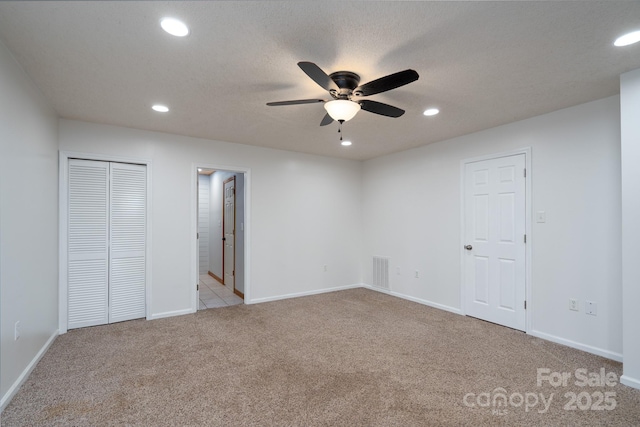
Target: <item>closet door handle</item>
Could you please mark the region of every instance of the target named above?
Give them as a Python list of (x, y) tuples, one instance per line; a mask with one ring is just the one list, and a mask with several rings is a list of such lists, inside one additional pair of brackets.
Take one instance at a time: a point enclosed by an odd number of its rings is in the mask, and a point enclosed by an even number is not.
[(466, 245), (463, 247), (467, 250), (472, 250), (472, 245)]

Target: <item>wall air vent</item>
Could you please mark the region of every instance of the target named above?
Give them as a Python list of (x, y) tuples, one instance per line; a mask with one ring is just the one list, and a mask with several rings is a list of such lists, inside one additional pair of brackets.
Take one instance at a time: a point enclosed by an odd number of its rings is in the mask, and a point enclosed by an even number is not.
[(373, 286), (384, 289), (389, 289), (389, 257), (373, 256)]

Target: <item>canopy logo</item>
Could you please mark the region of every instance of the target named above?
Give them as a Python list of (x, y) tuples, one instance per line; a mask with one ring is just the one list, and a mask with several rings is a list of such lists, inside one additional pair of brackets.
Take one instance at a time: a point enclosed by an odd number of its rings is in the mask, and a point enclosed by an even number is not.
[[(554, 388), (574, 386), (579, 387), (580, 391), (567, 390), (563, 395), (564, 401), (558, 396), (557, 402), (563, 405), (563, 410), (587, 410), (602, 411), (615, 409), (617, 405), (616, 392), (607, 390), (618, 385), (618, 376), (613, 372), (607, 372), (604, 367), (597, 371), (590, 371), (584, 368), (577, 369), (573, 372), (554, 372), (547, 368), (537, 368), (536, 387), (550, 386)], [(463, 405), (472, 408), (485, 408), (490, 409), (493, 415), (508, 415), (509, 409), (520, 408), (526, 412), (535, 411), (542, 414), (548, 412), (554, 400), (555, 393), (544, 393), (539, 391), (519, 392), (508, 393), (504, 387), (497, 387), (492, 392), (468, 393), (463, 396)], [(589, 388), (588, 392), (585, 388)]]
[(508, 395), (506, 389), (499, 387), (490, 392), (485, 392), (477, 394), (471, 393), (467, 393), (462, 400), (466, 407), (473, 407), (490, 408), (493, 415), (507, 415), (509, 407), (516, 408), (524, 407), (525, 413), (535, 409), (540, 413), (545, 413), (548, 411), (554, 396), (553, 392), (546, 398), (544, 394), (531, 392), (523, 393), (515, 392)]

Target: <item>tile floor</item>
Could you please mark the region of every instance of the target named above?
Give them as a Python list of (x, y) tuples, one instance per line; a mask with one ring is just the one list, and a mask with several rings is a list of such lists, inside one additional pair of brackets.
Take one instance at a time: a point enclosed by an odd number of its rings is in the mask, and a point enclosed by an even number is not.
[(207, 275), (200, 275), (199, 280), (199, 310), (229, 306), (243, 303), (243, 299), (234, 294), (232, 290), (221, 284), (211, 276)]

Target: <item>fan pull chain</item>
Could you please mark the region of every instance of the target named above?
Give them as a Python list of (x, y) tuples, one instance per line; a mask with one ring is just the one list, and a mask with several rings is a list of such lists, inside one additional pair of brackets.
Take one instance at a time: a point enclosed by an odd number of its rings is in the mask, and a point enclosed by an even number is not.
[(338, 132), (340, 135), (339, 141), (343, 141), (342, 133), (341, 131), (342, 125), (344, 122), (344, 120), (339, 120), (339, 127)]

